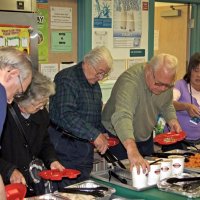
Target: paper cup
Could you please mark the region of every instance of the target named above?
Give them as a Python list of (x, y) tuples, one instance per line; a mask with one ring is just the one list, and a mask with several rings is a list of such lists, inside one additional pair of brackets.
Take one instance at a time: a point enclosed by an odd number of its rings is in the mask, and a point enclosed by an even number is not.
[(172, 160), (172, 171), (171, 175), (173, 176), (175, 175), (179, 175), (183, 173), (184, 167), (184, 163), (185, 157), (183, 156), (176, 155), (172, 155), (167, 157)]
[(160, 180), (167, 178), (169, 178), (171, 176), (172, 170), (172, 160), (170, 159), (162, 159), (164, 160), (160, 161), (161, 166), (160, 173)]
[(140, 174), (137, 174), (137, 168), (134, 166), (132, 170), (132, 177), (133, 187), (139, 188), (143, 188), (147, 186), (147, 173), (144, 174), (141, 165), (140, 168)]
[(160, 179), (160, 173), (161, 165), (159, 162), (151, 165), (150, 166), (150, 170), (148, 174), (148, 182), (147, 180), (148, 185), (152, 185), (157, 184), (157, 183)]

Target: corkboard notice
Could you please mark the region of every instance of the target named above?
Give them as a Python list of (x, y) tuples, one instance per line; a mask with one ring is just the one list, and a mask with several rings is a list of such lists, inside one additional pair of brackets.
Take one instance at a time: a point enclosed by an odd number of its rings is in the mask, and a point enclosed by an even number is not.
[(40, 66), (41, 68), (41, 64), (46, 64), (57, 63), (59, 68), (61, 63), (64, 63), (77, 62), (77, 0), (48, 0), (48, 35), (48, 57), (47, 62), (41, 63), (43, 62), (40, 62)]

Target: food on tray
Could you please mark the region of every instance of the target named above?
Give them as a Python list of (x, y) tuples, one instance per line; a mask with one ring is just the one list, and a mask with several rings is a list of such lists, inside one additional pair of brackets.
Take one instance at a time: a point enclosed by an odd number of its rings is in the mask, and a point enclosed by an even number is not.
[(200, 167), (200, 153), (196, 153), (195, 155), (191, 156), (187, 159), (189, 159), (189, 161), (185, 163), (185, 167), (192, 168), (196, 168)]
[(185, 132), (182, 131), (178, 133), (171, 131), (173, 132), (162, 133), (155, 136), (154, 141), (155, 142), (162, 145), (166, 145), (173, 144), (184, 139), (186, 135)]
[(95, 197), (90, 195), (75, 194), (63, 193), (62, 192), (62, 196), (69, 198), (71, 200), (95, 200)]
[(175, 143), (176, 141), (176, 139), (172, 138), (168, 137), (170, 138), (164, 138), (164, 142), (167, 143), (171, 143), (171, 142)]
[[(90, 195), (76, 194), (60, 193), (50, 193), (52, 194), (47, 194), (38, 196), (25, 198), (24, 200), (65, 200), (63, 199), (70, 200), (95, 200), (95, 197)], [(16, 200), (16, 198), (14, 199)], [(21, 198), (19, 199), (21, 200)]]

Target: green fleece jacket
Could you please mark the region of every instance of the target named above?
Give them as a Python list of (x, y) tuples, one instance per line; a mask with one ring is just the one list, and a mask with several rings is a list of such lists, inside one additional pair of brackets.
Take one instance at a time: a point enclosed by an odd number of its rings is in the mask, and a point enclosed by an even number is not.
[(154, 127), (156, 125), (158, 114), (161, 114), (167, 122), (173, 119), (177, 119), (175, 110), (172, 101), (173, 93), (172, 89), (169, 89), (159, 95), (153, 94), (148, 88), (145, 79), (144, 64), (138, 64), (131, 67), (120, 76), (116, 82), (112, 90), (111, 95), (104, 108), (102, 114), (102, 122), (106, 129), (110, 131), (113, 134), (118, 136), (122, 142), (129, 138), (133, 138), (136, 142), (145, 141), (150, 137)]

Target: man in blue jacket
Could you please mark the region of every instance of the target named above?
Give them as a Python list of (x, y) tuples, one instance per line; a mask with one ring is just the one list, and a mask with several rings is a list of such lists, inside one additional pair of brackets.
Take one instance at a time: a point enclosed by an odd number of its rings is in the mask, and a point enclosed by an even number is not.
[[(32, 64), (30, 58), (22, 52), (11, 47), (5, 47), (0, 49), (0, 138), (2, 131), (6, 115), (7, 102), (8, 103), (12, 103), (13, 99), (19, 97), (23, 96), (24, 91), (26, 90), (31, 81), (32, 77)], [(0, 175), (0, 195), (2, 200), (6, 199), (6, 197), (2, 179)]]

